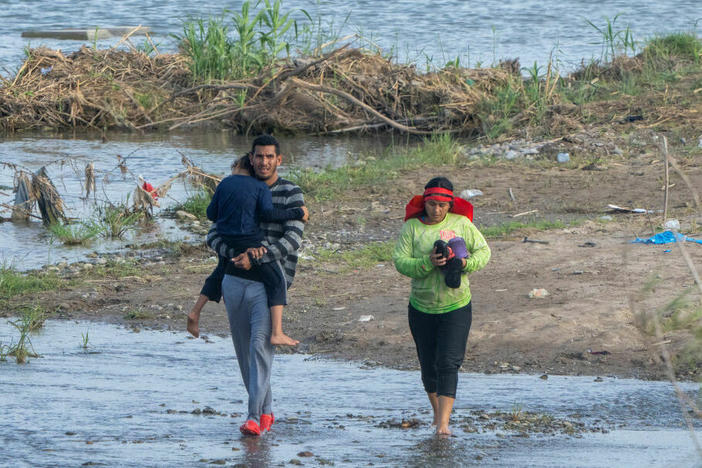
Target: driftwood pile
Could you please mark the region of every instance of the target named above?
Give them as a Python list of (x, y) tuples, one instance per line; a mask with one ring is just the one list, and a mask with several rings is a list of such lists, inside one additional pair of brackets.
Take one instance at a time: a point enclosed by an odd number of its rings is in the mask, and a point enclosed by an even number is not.
[(515, 71), (505, 67), (482, 69), (449, 68), (433, 73), (419, 74), (414, 66), (397, 64), (379, 55), (343, 47), (321, 57), (281, 61), (250, 80), (202, 84), (193, 84), (187, 58), (179, 54), (162, 54), (151, 57), (139, 51), (83, 49), (65, 57), (60, 51), (43, 48), (31, 49), (28, 58), (14, 78), (4, 79), (0, 92), (0, 129), (11, 132), (38, 128), (64, 129), (69, 128), (104, 129), (125, 128), (134, 130), (157, 129), (172, 129), (206, 123), (229, 126), (241, 132), (255, 133), (275, 130), (299, 133), (333, 133), (388, 129), (414, 134), (450, 131), (469, 135), (481, 128), (476, 109), (482, 99), (514, 77)]

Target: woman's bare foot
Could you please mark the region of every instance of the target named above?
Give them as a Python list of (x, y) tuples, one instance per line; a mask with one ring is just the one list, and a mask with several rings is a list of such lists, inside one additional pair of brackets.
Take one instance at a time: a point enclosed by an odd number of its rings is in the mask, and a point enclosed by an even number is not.
[(271, 344), (276, 345), (292, 346), (296, 346), (300, 342), (293, 339), (281, 332), (281, 333), (272, 335), (270, 340)]
[(441, 426), (437, 427), (436, 432), (437, 435), (447, 436), (451, 435), (451, 431), (449, 429), (448, 425), (444, 426)]
[(187, 315), (187, 331), (196, 338), (200, 337), (199, 336), (199, 315), (192, 312)]

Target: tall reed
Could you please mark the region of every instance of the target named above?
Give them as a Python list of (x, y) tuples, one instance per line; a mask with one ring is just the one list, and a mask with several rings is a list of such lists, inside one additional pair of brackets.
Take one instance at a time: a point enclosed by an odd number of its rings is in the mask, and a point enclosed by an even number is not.
[[(204, 81), (240, 79), (257, 74), (280, 58), (283, 50), (289, 55), (291, 46), (287, 39), (292, 27), (297, 34), (297, 24), (290, 16), (291, 12), (282, 12), (282, 0), (263, 0), (263, 6), (259, 0), (253, 5), (247, 0), (242, 3), (240, 10), (232, 13), (226, 9), (221, 17), (188, 20), (184, 23), (182, 36), (175, 36), (180, 41), (183, 51), (190, 59), (192, 73), (195, 80)], [(258, 7), (262, 7), (256, 13), (252, 12)]]

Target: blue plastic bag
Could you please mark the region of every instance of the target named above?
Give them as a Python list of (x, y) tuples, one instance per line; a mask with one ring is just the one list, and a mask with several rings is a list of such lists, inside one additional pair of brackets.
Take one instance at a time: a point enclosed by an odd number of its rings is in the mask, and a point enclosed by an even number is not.
[(637, 238), (631, 242), (633, 243), (656, 244), (661, 244), (674, 243), (680, 241), (697, 243), (702, 245), (702, 240), (692, 238), (679, 233), (675, 233), (671, 231), (664, 231), (649, 238), (645, 239)]

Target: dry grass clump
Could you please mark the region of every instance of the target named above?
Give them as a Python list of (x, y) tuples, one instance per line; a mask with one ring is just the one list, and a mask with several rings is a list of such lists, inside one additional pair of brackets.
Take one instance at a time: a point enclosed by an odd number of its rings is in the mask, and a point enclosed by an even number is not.
[(702, 43), (696, 38), (683, 35), (655, 40), (636, 57), (615, 56), (607, 63), (595, 61), (564, 78), (551, 65), (521, 68), (517, 59), (491, 68), (469, 69), (451, 66), (429, 73), (418, 73), (414, 65), (399, 64), (381, 55), (345, 46), (320, 56), (276, 60), (237, 80), (196, 79), (191, 69), (196, 58), (180, 54), (148, 55), (137, 50), (96, 50), (85, 47), (69, 56), (47, 49), (34, 49), (14, 79), (4, 79), (0, 91), (0, 129), (11, 132), (39, 128), (126, 128), (135, 130), (168, 129), (211, 123), (231, 127), (242, 133), (281, 132), (324, 134), (389, 130), (421, 136), (439, 132), (500, 138), (526, 128), (533, 135), (565, 135), (579, 130), (584, 124), (598, 122), (606, 124), (646, 119), (645, 125), (652, 127), (671, 120), (698, 121), (699, 81)]
[(0, 128), (7, 131), (23, 130), (38, 128), (94, 127), (100, 129), (118, 127), (132, 128), (151, 121), (152, 110), (169, 97), (173, 89), (186, 84), (190, 76), (185, 59), (179, 55), (158, 55), (152, 58), (141, 52), (131, 52), (112, 49), (98, 50), (83, 47), (78, 51), (66, 57), (60, 51), (43, 48), (32, 49), (26, 61), (13, 79), (5, 79), (0, 91)]
[(268, 131), (275, 129), (296, 132), (331, 133), (392, 127), (407, 133), (426, 134), (436, 131), (471, 132), (479, 128), (473, 110), (484, 94), (499, 86), (511, 75), (502, 68), (471, 70), (449, 68), (435, 73), (418, 74), (414, 66), (397, 64), (379, 55), (343, 47), (322, 57), (278, 62), (251, 79), (228, 82), (212, 82), (193, 86), (188, 57), (178, 54), (149, 56), (139, 51), (97, 50), (84, 47), (69, 56), (44, 48), (34, 49), (14, 79), (6, 79), (0, 90), (0, 127), (7, 132), (47, 127), (54, 128), (78, 127), (146, 129), (167, 127), (171, 129), (211, 121), (232, 126), (242, 131)]

